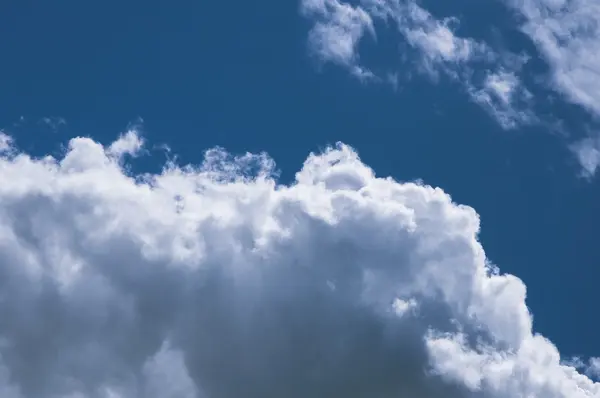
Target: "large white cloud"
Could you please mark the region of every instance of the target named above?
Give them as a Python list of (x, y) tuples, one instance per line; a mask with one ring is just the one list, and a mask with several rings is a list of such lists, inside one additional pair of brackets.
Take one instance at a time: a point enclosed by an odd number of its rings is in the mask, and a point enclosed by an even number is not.
[(479, 219), (474, 209), (456, 204), (441, 189), (379, 177), (344, 144), (309, 156), (291, 185), (281, 185), (272, 177), (274, 164), (266, 155), (232, 156), (218, 149), (207, 152), (203, 165), (181, 167), (169, 163), (159, 175), (132, 175), (124, 170), (125, 155), (135, 155), (143, 146), (132, 132), (106, 148), (88, 138), (72, 139), (63, 158), (33, 158), (16, 150), (2, 152), (0, 166), (0, 395), (11, 398), (98, 397), (216, 398), (321, 397), (600, 397), (600, 386), (571, 366), (562, 365), (557, 348), (533, 331), (523, 282), (490, 266), (478, 241)]

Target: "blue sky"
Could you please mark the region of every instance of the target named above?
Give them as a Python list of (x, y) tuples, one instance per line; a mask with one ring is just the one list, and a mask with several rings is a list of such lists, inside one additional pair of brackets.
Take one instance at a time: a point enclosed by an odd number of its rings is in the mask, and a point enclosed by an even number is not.
[(318, 152), (339, 141), (351, 146), (379, 177), (391, 176), (398, 181), (421, 181), (450, 193), (454, 202), (474, 207), (481, 219), (480, 239), (488, 258), (504, 272), (518, 276), (527, 287), (527, 303), (533, 315), (534, 330), (552, 340), (565, 359), (580, 355), (585, 360), (600, 355), (594, 300), (600, 260), (595, 229), (600, 216), (600, 184), (595, 172), (600, 158), (599, 114), (600, 88), (596, 77), (600, 69), (600, 8), (589, 0), (572, 0), (563, 8), (548, 0), (458, 1), (454, 2), (383, 0), (347, 1), (335, 0), (207, 2), (109, 1), (94, 3), (65, 0), (58, 2), (4, 2), (0, 7), (0, 68), (3, 76), (0, 94), (0, 128), (24, 154), (61, 156), (70, 139), (83, 135), (107, 146), (129, 128), (143, 136), (149, 153), (131, 160), (132, 172), (159, 172), (167, 156), (177, 155), (178, 163), (201, 164), (205, 151), (218, 145), (233, 154), (266, 152), (275, 162), (283, 184), (291, 182), (310, 152)]

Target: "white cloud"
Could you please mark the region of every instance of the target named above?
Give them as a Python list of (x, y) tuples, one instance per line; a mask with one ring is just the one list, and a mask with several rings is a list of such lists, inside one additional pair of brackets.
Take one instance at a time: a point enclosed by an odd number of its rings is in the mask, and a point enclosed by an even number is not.
[(142, 148), (144, 142), (142, 138), (138, 134), (136, 130), (129, 130), (124, 134), (120, 136), (118, 140), (117, 140), (111, 144), (107, 152), (111, 155), (121, 159), (124, 155), (137, 156)]
[(566, 95), (568, 99), (593, 111), (600, 114), (600, 52), (600, 3), (590, 0), (506, 0), (512, 5), (517, 8), (526, 19), (524, 30), (536, 44), (552, 69), (552, 75), (555, 86)]
[(358, 51), (358, 44), (367, 31), (375, 38), (374, 20), (378, 20), (383, 22), (392, 21), (408, 43), (419, 51), (422, 57), (422, 68), (429, 73), (436, 74), (439, 68), (446, 68), (447, 73), (451, 71), (450, 64), (464, 62), (479, 54), (487, 51), (484, 45), (472, 39), (456, 37), (451, 25), (458, 23), (454, 17), (438, 21), (427, 11), (413, 1), (385, 0), (363, 0), (360, 6), (353, 6), (341, 0), (301, 0), (301, 9), (304, 15), (316, 21), (309, 34), (309, 43), (313, 52), (326, 62), (333, 62), (346, 67), (357, 75), (375, 77), (371, 71), (361, 63)]
[(366, 31), (375, 36), (372, 18), (360, 7), (356, 7), (334, 0), (303, 0), (301, 4), (301, 11), (308, 17), (317, 19), (309, 35), (309, 44), (311, 49), (322, 61), (336, 63), (346, 67), (355, 75), (361, 78), (373, 77), (372, 73), (360, 65), (357, 50), (358, 43)]
[(432, 24), (425, 24), (412, 30), (407, 30), (407, 39), (413, 46), (421, 48), (428, 58), (438, 61), (460, 61), (469, 59), (472, 45), (469, 40), (455, 37), (445, 21), (440, 23), (436, 21)]
[(600, 137), (598, 138), (586, 138), (570, 146), (573, 153), (574, 153), (582, 168), (582, 173), (584, 177), (589, 178), (593, 177), (600, 164)]
[[(571, 102), (587, 109), (595, 115), (600, 117), (600, 3), (593, 0), (505, 0), (525, 18), (523, 30), (532, 40), (550, 66), (553, 86)], [(585, 173), (595, 172), (597, 162), (594, 147), (589, 147), (579, 156)]]
[(458, 25), (458, 18), (446, 18), (442, 20), (437, 20), (427, 11), (411, 0), (401, 6), (397, 5), (388, 9), (388, 14), (394, 18), (409, 44), (420, 50), (423, 60), (423, 68), (434, 76), (438, 68), (444, 68), (446, 72), (456, 77), (455, 64), (467, 62), (490, 51), (485, 45), (473, 39), (455, 36), (453, 25)]
[(518, 86), (518, 80), (513, 74), (509, 73), (502, 73), (498, 74), (494, 74), (488, 75), (485, 85), (486, 89), (490, 91), (501, 103), (505, 104), (509, 104), (513, 99), (514, 94), (515, 90)]
[(48, 127), (51, 131), (56, 132), (61, 126), (66, 125), (66, 121), (64, 118), (60, 117), (43, 117), (39, 122), (39, 123)]
[(351, 148), (342, 145), (308, 157), (292, 185), (280, 185), (271, 177), (274, 165), (265, 155), (234, 158), (220, 150), (209, 151), (203, 165), (181, 167), (170, 163), (160, 175), (130, 176), (122, 168), (121, 159), (111, 155), (121, 143), (104, 147), (88, 138), (73, 138), (63, 159), (34, 159), (24, 154), (0, 158), (0, 308), (0, 391), (10, 398), (167, 397), (249, 398), (330, 396), (357, 397), (417, 396), (426, 398), (531, 396), (580, 398), (600, 396), (600, 385), (560, 361), (558, 350), (547, 340), (532, 332), (532, 320), (525, 303), (526, 289), (521, 279), (493, 271), (478, 240), (479, 217), (472, 208), (455, 204), (441, 189), (376, 177)]
[(5, 153), (11, 150), (12, 150), (14, 142), (13, 141), (12, 137), (0, 130), (0, 153)]
[[(396, 66), (388, 67), (391, 71), (377, 75), (362, 63), (359, 53), (359, 42), (367, 31), (375, 38), (374, 20), (389, 26), (391, 21), (403, 40), (415, 50), (418, 58), (417, 69), (435, 80), (439, 79), (440, 73), (463, 84), (465, 91), (507, 130), (536, 120), (530, 108), (531, 96), (517, 75), (525, 59), (521, 56), (504, 52), (495, 52), (486, 43), (467, 37), (460, 37), (455, 33), (460, 21), (453, 17), (438, 19), (414, 1), (390, 0), (362, 0), (359, 6), (352, 6), (340, 0), (302, 0), (303, 14), (316, 20), (309, 34), (309, 42), (313, 51), (325, 62), (333, 62), (350, 70), (355, 75), (362, 77), (367, 76), (379, 82), (388, 81), (394, 86), (398, 85)], [(491, 70), (483, 82), (474, 80), (475, 63)]]
[(469, 91), (474, 101), (478, 103), (492, 115), (504, 129), (511, 129), (538, 120), (528, 106), (533, 95), (524, 87), (519, 78), (514, 73), (502, 70), (498, 72), (491, 72), (487, 74), (481, 88), (470, 86)]
[(590, 358), (589, 363), (586, 369), (586, 373), (594, 377), (600, 377), (600, 358), (596, 357), (592, 357), (594, 358)]

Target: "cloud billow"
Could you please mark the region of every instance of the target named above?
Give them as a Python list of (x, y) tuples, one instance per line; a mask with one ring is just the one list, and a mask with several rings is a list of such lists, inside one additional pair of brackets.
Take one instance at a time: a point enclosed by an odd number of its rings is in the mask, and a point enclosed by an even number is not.
[(501, 273), (489, 263), (477, 238), (480, 220), (474, 209), (456, 204), (440, 188), (377, 177), (352, 148), (342, 145), (309, 156), (291, 185), (277, 183), (272, 160), (265, 155), (232, 156), (218, 149), (207, 152), (204, 163), (195, 167), (167, 164), (159, 175), (132, 175), (125, 169), (126, 157), (143, 151), (143, 141), (132, 131), (106, 147), (88, 138), (72, 138), (63, 158), (32, 158), (12, 145), (0, 157), (0, 312), (0, 394), (6, 398), (102, 397), (210, 398), (327, 397), (502, 397), (533, 396), (578, 398), (600, 396), (600, 387), (573, 366), (563, 365), (553, 344), (532, 332), (531, 317), (525, 303), (526, 288), (519, 278)]

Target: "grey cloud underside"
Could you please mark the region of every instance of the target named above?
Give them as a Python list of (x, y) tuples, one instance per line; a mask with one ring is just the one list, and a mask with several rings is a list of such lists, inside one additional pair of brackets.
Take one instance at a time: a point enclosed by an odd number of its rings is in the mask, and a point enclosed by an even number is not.
[(531, 318), (525, 304), (525, 287), (517, 277), (499, 274), (489, 266), (477, 238), (479, 219), (473, 209), (455, 204), (441, 189), (376, 177), (351, 148), (342, 145), (309, 157), (291, 186), (278, 185), (272, 177), (273, 163), (265, 154), (234, 158), (220, 150), (209, 151), (202, 166), (179, 167), (170, 163), (160, 175), (128, 176), (122, 168), (125, 155), (137, 155), (143, 144), (132, 131), (106, 148), (86, 138), (73, 139), (63, 159), (32, 159), (12, 146), (0, 160), (0, 210), (0, 394), (8, 398), (100, 397), (212, 398), (325, 397), (504, 397), (533, 396), (578, 398), (599, 396), (599, 386), (572, 367), (562, 365), (554, 345), (531, 332)]

